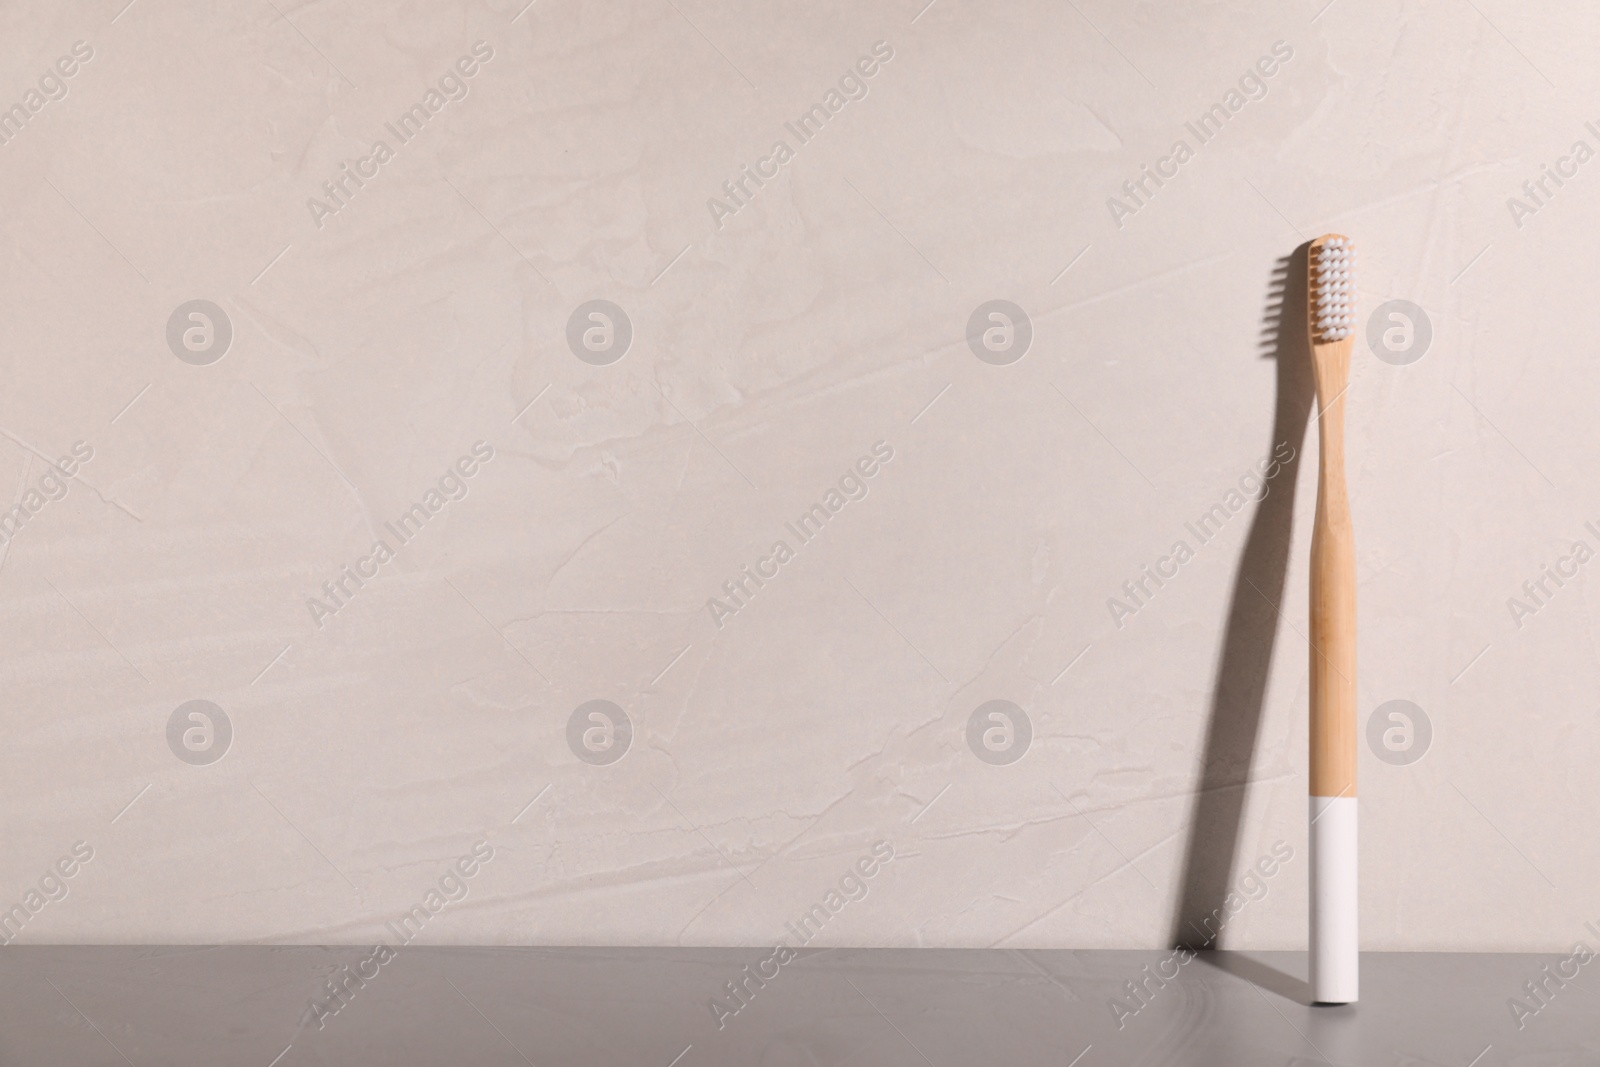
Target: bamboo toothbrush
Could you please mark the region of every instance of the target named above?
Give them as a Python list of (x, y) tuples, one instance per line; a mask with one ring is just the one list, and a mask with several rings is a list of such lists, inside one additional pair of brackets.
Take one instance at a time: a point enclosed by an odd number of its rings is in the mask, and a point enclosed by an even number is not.
[(1313, 1003), (1345, 1004), (1357, 1001), (1359, 960), (1357, 912), (1357, 834), (1356, 591), (1354, 542), (1345, 477), (1343, 397), (1348, 385), (1354, 323), (1354, 248), (1344, 236), (1330, 233), (1312, 242), (1309, 254), (1309, 329), (1319, 410), (1320, 469), (1311, 558), (1310, 634), (1310, 984)]

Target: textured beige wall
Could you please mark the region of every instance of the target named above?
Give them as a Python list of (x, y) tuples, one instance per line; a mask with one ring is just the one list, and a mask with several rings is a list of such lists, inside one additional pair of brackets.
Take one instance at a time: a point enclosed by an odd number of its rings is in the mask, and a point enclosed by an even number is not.
[(1600, 16), (1574, 5), (1336, 2), (804, 5), (665, 3), (65, 2), (0, 9), (0, 175), (4, 211), (0, 503), (12, 502), (0, 578), (4, 833), (0, 893), (18, 942), (370, 942), (418, 905), (431, 943), (774, 944), (812, 905), (836, 903), (819, 944), (1155, 947), (1218, 893), (1236, 892), (1225, 945), (1299, 948), (1305, 934), (1306, 563), (1316, 441), (1306, 435), (1303, 350), (1275, 325), (1275, 269), (1303, 239), (1338, 229), (1361, 248), (1361, 326), (1349, 399), (1352, 494), (1360, 556), (1362, 714), (1413, 701), (1411, 748), (1362, 750), (1363, 934), (1368, 948), (1567, 948), (1596, 914), (1596, 644), (1588, 559), (1600, 546), (1593, 266), (1600, 171)]

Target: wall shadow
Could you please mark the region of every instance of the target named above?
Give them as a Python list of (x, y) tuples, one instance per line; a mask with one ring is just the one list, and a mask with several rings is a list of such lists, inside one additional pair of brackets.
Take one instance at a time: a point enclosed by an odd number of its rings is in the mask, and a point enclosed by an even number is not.
[[(1200, 783), (1186, 849), (1180, 898), (1173, 919), (1171, 943), (1199, 950), (1216, 948), (1216, 934), (1229, 915), (1223, 908), (1238, 857), (1239, 835), (1277, 633), (1290, 547), (1294, 505), (1306, 430), (1315, 394), (1307, 327), (1307, 244), (1277, 262), (1271, 276), (1261, 339), (1262, 358), (1276, 360), (1276, 397), (1273, 424), (1263, 455), (1286, 441), (1295, 451), (1293, 460), (1283, 466), (1256, 507), (1233, 586), (1211, 699)], [(1299, 980), (1278, 976), (1277, 990)]]

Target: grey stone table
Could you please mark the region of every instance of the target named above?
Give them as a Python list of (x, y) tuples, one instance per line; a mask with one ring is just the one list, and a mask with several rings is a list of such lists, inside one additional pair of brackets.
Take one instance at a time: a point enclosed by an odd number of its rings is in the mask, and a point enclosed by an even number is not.
[(1348, 1008), (1308, 1007), (1302, 953), (1209, 953), (1184, 961), (1169, 952), (808, 949), (788, 960), (745, 949), (405, 948), (392, 955), (345, 947), (10, 947), (0, 950), (0, 1063), (10, 1067), (225, 1067), (385, 1064), (690, 1067), (725, 1064), (746, 1067), (969, 1067), (976, 1064), (1075, 1067), (1132, 1064), (1238, 1067), (1305, 1065), (1484, 1067), (1600, 1064), (1600, 1016), (1587, 959), (1511, 954), (1365, 954), (1362, 1003)]

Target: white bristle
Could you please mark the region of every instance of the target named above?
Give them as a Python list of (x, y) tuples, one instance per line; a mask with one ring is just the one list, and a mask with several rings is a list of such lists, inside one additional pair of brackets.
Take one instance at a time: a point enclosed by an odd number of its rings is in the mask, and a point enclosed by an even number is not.
[(1353, 281), (1356, 253), (1352, 244), (1343, 237), (1333, 237), (1325, 241), (1312, 259), (1310, 286), (1317, 296), (1314, 311), (1313, 340), (1319, 343), (1341, 341), (1353, 335), (1355, 323)]

